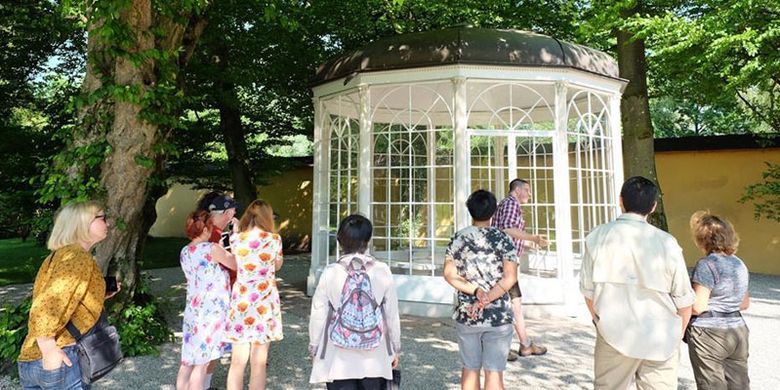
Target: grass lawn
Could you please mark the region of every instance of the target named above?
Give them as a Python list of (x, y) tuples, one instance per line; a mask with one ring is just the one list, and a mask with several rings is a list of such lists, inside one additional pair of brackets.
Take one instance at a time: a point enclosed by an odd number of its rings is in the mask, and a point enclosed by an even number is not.
[[(45, 247), (37, 245), (33, 239), (23, 243), (19, 238), (0, 240), (0, 286), (12, 284), (27, 283), (32, 283), (40, 265), (49, 252)], [(153, 238), (149, 237), (145, 248), (142, 269), (149, 269), (173, 267), (179, 266), (179, 251), (189, 241), (185, 238)]]

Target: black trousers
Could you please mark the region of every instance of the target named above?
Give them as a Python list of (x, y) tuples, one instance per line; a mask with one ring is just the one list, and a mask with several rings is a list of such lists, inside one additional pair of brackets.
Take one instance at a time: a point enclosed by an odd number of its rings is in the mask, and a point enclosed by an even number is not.
[(335, 381), (326, 383), (327, 389), (330, 390), (385, 390), (387, 379), (379, 377), (380, 378), (369, 378), (355, 379), (335, 380)]

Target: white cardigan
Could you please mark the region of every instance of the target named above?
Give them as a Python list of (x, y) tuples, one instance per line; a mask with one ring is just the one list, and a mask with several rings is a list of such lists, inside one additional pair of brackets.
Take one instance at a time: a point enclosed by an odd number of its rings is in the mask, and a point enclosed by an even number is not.
[(325, 267), (313, 297), (309, 325), (309, 346), (316, 351), (309, 383), (331, 382), (335, 380), (384, 377), (392, 380), (392, 362), (395, 355), (400, 353), (400, 323), (397, 296), (391, 272), (387, 264), (374, 260), (371, 256), (360, 254), (351, 254), (344, 258), (351, 259), (356, 255), (365, 262), (373, 259), (367, 270), (376, 302), (384, 302), (384, 311), (392, 347), (392, 354), (388, 354), (386, 339), (388, 332), (384, 330), (380, 346), (372, 350), (365, 351), (340, 348), (328, 340), (324, 358), (320, 358), (330, 302), (336, 310), (340, 306), (341, 292), (348, 273), (340, 263), (332, 263)]

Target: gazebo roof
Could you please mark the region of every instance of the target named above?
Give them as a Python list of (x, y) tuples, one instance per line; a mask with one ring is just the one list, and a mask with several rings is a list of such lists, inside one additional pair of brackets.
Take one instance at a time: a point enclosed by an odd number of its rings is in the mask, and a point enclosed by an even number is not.
[(617, 79), (619, 75), (616, 61), (605, 53), (591, 48), (559, 40), (552, 37), (527, 31), (490, 29), (465, 27), (454, 27), (441, 30), (413, 33), (381, 38), (361, 48), (333, 58), (319, 67), (311, 84), (316, 85), (358, 73), (459, 64), (508, 66), (521, 67), (544, 67), (571, 68)]

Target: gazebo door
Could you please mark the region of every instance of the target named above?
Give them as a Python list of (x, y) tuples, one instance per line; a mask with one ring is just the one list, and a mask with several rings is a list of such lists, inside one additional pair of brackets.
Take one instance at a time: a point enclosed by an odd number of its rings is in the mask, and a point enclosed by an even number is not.
[(563, 290), (560, 261), (557, 255), (555, 216), (553, 147), (556, 134), (546, 131), (496, 131), (470, 130), (470, 157), (471, 190), (484, 189), (494, 192), (499, 202), (507, 196), (509, 183), (514, 178), (526, 179), (531, 185), (532, 196), (528, 204), (522, 206), (526, 232), (546, 236), (550, 244), (547, 248), (536, 248), (530, 243), (526, 243), (521, 257), (520, 277), (525, 303), (559, 303), (563, 301)]

